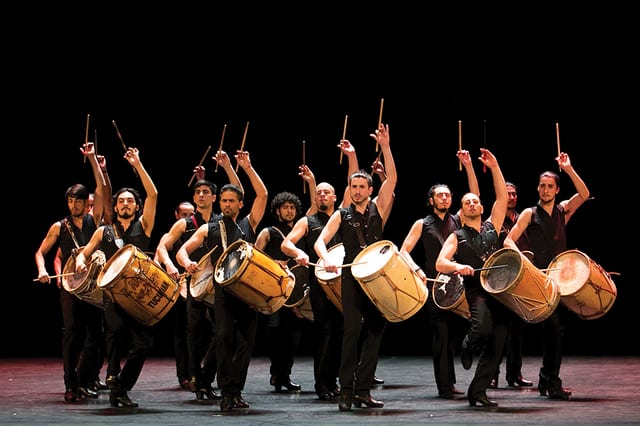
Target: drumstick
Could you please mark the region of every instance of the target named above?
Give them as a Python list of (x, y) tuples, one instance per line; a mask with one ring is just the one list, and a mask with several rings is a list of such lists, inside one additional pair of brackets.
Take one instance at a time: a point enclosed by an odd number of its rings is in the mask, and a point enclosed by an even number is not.
[[(128, 149), (124, 142), (124, 141), (116, 123), (115, 120), (112, 120), (112, 123), (116, 131), (118, 138), (120, 141), (124, 149), (125, 153), (125, 155)], [(133, 168), (135, 174), (137, 178), (138, 176), (137, 169)]]
[[(486, 120), (483, 120), (483, 148), (487, 149), (486, 148)], [(486, 164), (483, 163), (483, 172), (486, 173)]]
[[(66, 273), (50, 276), (48, 277), (51, 278), (56, 278), (70, 276), (75, 274), (75, 272), (69, 272), (71, 273)], [(39, 278), (35, 278), (34, 280), (33, 278), (33, 282), (39, 281)]]
[[(243, 137), (241, 144), (240, 151), (243, 151), (244, 146), (248, 130), (249, 125), (249, 121), (247, 121)], [(237, 173), (239, 166), (239, 162), (236, 166), (236, 171)]]
[[(345, 115), (342, 138), (341, 140), (344, 140), (346, 137), (346, 131), (347, 127), (348, 115)], [(339, 164), (342, 164), (343, 152), (341, 149)]]
[[(460, 119), (458, 122), (458, 137), (459, 151), (463, 150), (462, 149), (462, 134), (461, 136), (462, 128), (462, 122)], [(462, 171), (462, 164), (460, 160), (459, 161), (459, 170)]]
[[(559, 158), (561, 153), (560, 144), (559, 127), (559, 123), (557, 122), (555, 124), (556, 132), (557, 148), (558, 156)], [(561, 172), (561, 168), (559, 166), (560, 170)]]
[[(302, 144), (302, 164), (305, 165), (306, 163), (305, 155), (306, 149), (305, 151), (306, 143), (303, 139)], [(306, 182), (303, 178), (303, 193), (306, 194)]]
[(506, 265), (497, 265), (488, 267), (478, 268), (474, 269), (474, 271), (480, 271), (496, 269), (504, 268), (510, 266), (505, 264)]
[[(220, 142), (220, 145), (218, 151), (222, 151), (222, 148), (226, 130), (227, 125), (225, 123), (224, 125)], [(218, 168), (218, 164), (216, 161), (216, 166), (214, 170), (214, 172), (217, 172)]]
[[(358, 262), (356, 263), (350, 263), (339, 265), (337, 265), (337, 268), (347, 267), (365, 264), (368, 262)], [(325, 269), (324, 266), (321, 265), (316, 263), (309, 262), (308, 264), (319, 268), (321, 269)]]
[[(379, 114), (378, 124), (376, 129), (378, 129), (380, 126), (382, 122), (382, 114), (383, 110), (384, 98), (381, 98)], [(378, 152), (379, 146), (378, 148), (378, 143), (376, 140), (376, 145), (375, 152)]]
[(540, 269), (541, 272), (545, 272), (552, 271), (560, 270), (563, 268), (547, 268), (545, 269)]
[[(87, 114), (86, 128), (85, 133), (85, 148), (86, 150), (86, 145), (88, 142), (89, 125), (90, 119), (90, 114)], [(83, 162), (86, 163), (86, 156), (84, 156), (84, 158)]]
[[(209, 145), (199, 163), (198, 166), (202, 166), (202, 165), (208, 154), (211, 148), (211, 146)], [(190, 187), (193, 181), (196, 176), (196, 173), (194, 172), (187, 186)]]

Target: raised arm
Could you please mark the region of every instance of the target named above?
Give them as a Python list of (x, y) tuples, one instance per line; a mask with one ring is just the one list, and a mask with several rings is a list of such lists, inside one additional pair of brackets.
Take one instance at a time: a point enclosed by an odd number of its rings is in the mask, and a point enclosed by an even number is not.
[(140, 219), (146, 235), (150, 237), (155, 223), (155, 219), (158, 195), (158, 192), (150, 176), (141, 162), (139, 155), (139, 150), (136, 148), (128, 147), (125, 157), (127, 160), (138, 173), (146, 193), (142, 215)]
[(100, 226), (104, 213), (104, 196), (106, 188), (106, 182), (96, 154), (94, 145), (92, 142), (88, 142), (81, 151), (88, 160), (91, 166), (96, 184), (94, 200), (94, 206), (92, 216), (96, 226)]
[(562, 201), (560, 204), (564, 207), (565, 211), (565, 225), (575, 212), (590, 196), (590, 192), (584, 182), (577, 173), (571, 164), (569, 156), (565, 153), (561, 153), (557, 159), (560, 168), (569, 176), (577, 191), (570, 199)]
[(379, 145), (383, 155), (387, 178), (381, 185), (377, 198), (376, 203), (384, 225), (388, 219), (395, 197), (394, 193), (397, 182), (397, 174), (394, 159), (390, 147), (390, 137), (388, 125), (381, 124), (375, 133), (370, 136), (376, 140)]
[(473, 193), (480, 197), (480, 191), (478, 181), (469, 151), (465, 150), (461, 150), (457, 152), (457, 156), (459, 160), (463, 166), (467, 175), (469, 192)]
[(352, 174), (359, 170), (359, 164), (355, 148), (348, 140), (341, 140), (339, 146), (341, 150), (347, 157), (348, 161), (347, 184), (346, 184), (342, 200), (339, 207), (347, 207), (351, 204), (351, 200), (349, 188), (349, 179)]
[(499, 233), (501, 229), (506, 215), (507, 209), (508, 197), (505, 180), (496, 158), (488, 149), (480, 148), (481, 152), (480, 161), (491, 170), (494, 189), (496, 196), (495, 201), (492, 208), (490, 217), (488, 218)]
[(234, 168), (231, 163), (230, 157), (228, 155), (225, 151), (217, 151), (215, 157), (213, 157), (217, 164), (221, 166), (224, 170), (230, 183), (237, 186), (242, 190), (243, 194), (245, 192), (241, 182)]
[(310, 205), (307, 211), (306, 210), (306, 215), (313, 215), (318, 211), (318, 207), (316, 203), (316, 181), (315, 176), (311, 170), (308, 166), (303, 164), (304, 165), (299, 166), (299, 174), (308, 187), (309, 194), (310, 200)]
[(268, 198), (268, 191), (263, 181), (252, 166), (249, 153), (250, 152), (238, 150), (236, 156), (238, 162), (248, 176), (254, 190), (256, 197), (253, 202), (251, 210), (249, 214), (249, 220), (253, 229), (255, 230), (261, 221), (263, 217), (267, 204)]

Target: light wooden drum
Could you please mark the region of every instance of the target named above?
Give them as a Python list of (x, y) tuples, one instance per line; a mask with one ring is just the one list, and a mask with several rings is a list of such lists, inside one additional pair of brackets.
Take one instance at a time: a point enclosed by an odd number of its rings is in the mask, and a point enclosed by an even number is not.
[[(343, 310), (341, 289), (342, 289), (341, 281), (342, 268), (337, 268), (337, 272), (330, 272), (323, 269), (324, 261), (322, 259), (318, 261), (318, 266), (316, 266), (314, 272), (317, 280), (329, 300), (342, 312)], [(343, 244), (339, 243), (328, 249), (326, 256), (334, 265), (342, 265), (345, 255), (345, 250)]]
[[(97, 279), (106, 262), (106, 258), (104, 252), (97, 250), (92, 253), (90, 264), (86, 272), (75, 272), (75, 262), (78, 252), (85, 247), (81, 247), (78, 249), (74, 250), (73, 254), (68, 258), (63, 271), (62, 284), (65, 290), (79, 298), (98, 307), (103, 308), (103, 293), (97, 283)], [(72, 273), (74, 275), (65, 275)]]
[(354, 260), (351, 269), (352, 275), (359, 283), (364, 291), (385, 318), (391, 322), (399, 322), (407, 319), (419, 311), (427, 300), (428, 292), (427, 288), (401, 254), (393, 242), (386, 240), (380, 240), (368, 246), (359, 253)]

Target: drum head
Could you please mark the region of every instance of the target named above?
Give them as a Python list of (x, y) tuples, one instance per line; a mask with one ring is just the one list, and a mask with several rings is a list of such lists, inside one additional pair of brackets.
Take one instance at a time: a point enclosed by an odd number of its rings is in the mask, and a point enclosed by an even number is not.
[(436, 280), (433, 284), (432, 294), (436, 305), (443, 309), (448, 309), (455, 305), (465, 293), (463, 281), (464, 277), (457, 274), (447, 274), (439, 273), (436, 278)]
[(132, 252), (136, 250), (135, 246), (128, 244), (117, 251), (113, 256), (105, 265), (98, 279), (98, 286), (102, 288), (110, 286), (114, 281), (127, 266), (130, 260), (133, 256)]
[(553, 259), (549, 265), (548, 275), (558, 284), (561, 296), (570, 295), (575, 293), (582, 288), (585, 283), (590, 279), (590, 265), (589, 258), (580, 252), (575, 250), (570, 250), (560, 254)]
[(308, 294), (310, 290), (308, 275), (308, 268), (300, 265), (297, 265), (291, 268), (291, 272), (295, 278), (295, 284), (293, 290), (287, 300), (284, 306), (289, 307), (295, 307), (302, 303)]
[(351, 268), (352, 275), (357, 279), (364, 279), (378, 273), (390, 260), (398, 251), (397, 248), (393, 242), (386, 240), (381, 240), (363, 249), (356, 257), (353, 262), (354, 264)]
[(506, 290), (515, 282), (520, 274), (523, 258), (519, 252), (513, 249), (508, 248), (504, 248), (493, 253), (485, 263), (483, 268), (496, 268), (481, 271), (480, 279), (483, 287), (488, 293), (500, 293)]
[[(319, 266), (315, 268), (314, 272), (317, 278), (321, 281), (326, 283), (341, 276), (341, 268), (338, 268), (336, 273), (327, 271), (320, 267), (323, 265), (323, 261), (321, 259), (318, 263)], [(343, 244), (339, 243), (340, 244), (335, 245), (328, 250), (326, 257), (330, 260), (335, 264), (340, 265), (342, 264), (345, 256), (345, 250)]]
[(235, 281), (242, 272), (242, 266), (246, 264), (246, 260), (250, 258), (252, 248), (250, 244), (242, 240), (238, 240), (228, 247), (217, 262), (214, 277), (217, 283), (223, 286)]
[(192, 296), (197, 299), (201, 296), (203, 296), (213, 290), (213, 268), (210, 255), (206, 254), (198, 263), (198, 270), (190, 277), (190, 287)]

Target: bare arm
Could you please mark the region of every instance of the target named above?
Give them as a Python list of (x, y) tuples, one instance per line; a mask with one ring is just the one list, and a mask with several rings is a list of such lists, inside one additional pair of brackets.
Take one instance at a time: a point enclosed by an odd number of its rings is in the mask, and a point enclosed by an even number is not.
[(349, 189), (349, 182), (350, 176), (354, 173), (359, 170), (359, 164), (355, 148), (348, 140), (341, 140), (339, 146), (341, 150), (347, 157), (348, 161), (347, 184), (344, 191), (343, 197), (341, 202), (340, 207), (348, 207), (351, 203), (351, 199)]
[(457, 151), (457, 156), (464, 168), (467, 175), (469, 192), (476, 194), (479, 198), (480, 192), (478, 181), (469, 151), (465, 150)]
[(270, 240), (270, 236), (268, 226), (267, 228), (263, 228), (259, 233), (254, 244), (255, 247), (263, 251), (264, 251), (266, 247)]
[(561, 153), (557, 160), (560, 167), (570, 178), (577, 191), (570, 199), (562, 201), (560, 204), (564, 207), (565, 211), (565, 225), (575, 212), (590, 196), (590, 192), (584, 182), (577, 173), (571, 164), (568, 154), (564, 153)]
[(190, 259), (190, 254), (199, 247), (205, 243), (209, 231), (208, 224), (205, 223), (198, 228), (191, 236), (178, 250), (176, 254), (176, 261), (190, 274), (197, 272), (198, 268), (198, 262)]
[(480, 159), (491, 171), (496, 197), (495, 201), (493, 205), (490, 217), (488, 219), (499, 233), (502, 228), (502, 225), (506, 216), (508, 197), (505, 180), (495, 156), (488, 149), (480, 148), (482, 153)]
[(456, 273), (462, 275), (473, 275), (474, 271), (474, 268), (470, 266), (457, 263), (453, 259), (458, 247), (458, 241), (455, 233), (451, 233), (446, 239), (436, 260), (436, 270), (441, 273), (450, 274)]
[(504, 247), (520, 251), (516, 243), (529, 226), (532, 216), (533, 212), (531, 208), (527, 208), (521, 212), (516, 222), (509, 232), (504, 241), (503, 245)]
[(249, 178), (256, 196), (249, 214), (249, 220), (252, 228), (255, 230), (261, 221), (265, 211), (268, 199), (268, 191), (264, 183), (251, 164), (249, 153), (246, 151), (237, 151), (236, 159)]
[(224, 169), (228, 179), (230, 183), (237, 186), (241, 189), (243, 193), (245, 192), (241, 182), (234, 168), (231, 164), (230, 156), (224, 151), (217, 151), (214, 160)]
[(293, 228), (286, 236), (281, 245), (281, 249), (284, 254), (295, 259), (296, 263), (303, 266), (307, 266), (309, 262), (309, 255), (295, 245), (307, 234), (308, 226), (308, 220), (306, 216), (301, 218), (295, 223)]
[(299, 174), (308, 187), (309, 194), (310, 200), (310, 205), (307, 211), (306, 210), (306, 215), (311, 215), (315, 214), (318, 210), (318, 206), (316, 205), (316, 201), (315, 197), (317, 188), (316, 187), (316, 181), (315, 176), (311, 170), (307, 165), (299, 165)]
[(414, 271), (418, 272), (421, 279), (426, 282), (426, 276), (419, 265), (416, 264), (412, 257), (410, 253), (421, 238), (423, 226), (422, 218), (414, 222), (407, 235), (404, 240), (400, 249), (400, 254), (406, 259), (410, 266)]
[(394, 193), (397, 182), (397, 176), (396, 167), (390, 147), (390, 138), (388, 125), (381, 124), (374, 134), (370, 135), (377, 141), (383, 154), (387, 177), (385, 181), (382, 183), (377, 197), (376, 204), (380, 213), (384, 226), (389, 216), (395, 197)]
[(314, 245), (314, 249), (319, 258), (324, 260), (323, 267), (328, 272), (337, 272), (337, 267), (341, 265), (335, 265), (331, 263), (331, 259), (325, 257), (328, 253), (327, 244), (333, 237), (340, 227), (341, 221), (341, 217), (340, 210), (336, 210), (330, 217), (327, 223), (323, 228)]
[(175, 280), (179, 279), (180, 272), (170, 257), (169, 251), (179, 239), (186, 232), (186, 219), (178, 219), (172, 226), (169, 231), (162, 236), (156, 248), (155, 257), (157, 262), (164, 265), (167, 273)]
[(82, 152), (88, 160), (92, 169), (96, 186), (94, 193), (95, 195), (94, 199), (93, 220), (96, 226), (100, 226), (104, 213), (104, 198), (106, 182), (97, 158), (93, 143), (90, 142), (85, 145), (85, 149), (80, 148)]
[(138, 149), (129, 147), (125, 153), (125, 157), (138, 173), (146, 193), (142, 215), (140, 219), (143, 228), (147, 237), (150, 237), (154, 226), (158, 196), (158, 192), (150, 176), (143, 165), (139, 157), (139, 153)]
[(75, 267), (76, 272), (86, 272), (88, 268), (87, 261), (89, 259), (91, 259), (93, 253), (99, 246), (102, 240), (105, 226), (104, 225), (97, 228), (93, 234), (90, 240), (78, 254), (77, 253)]
[(46, 268), (45, 257), (57, 242), (60, 235), (61, 224), (57, 220), (49, 229), (46, 235), (35, 254), (35, 260), (38, 271), (38, 280), (42, 283), (50, 283), (50, 277)]

